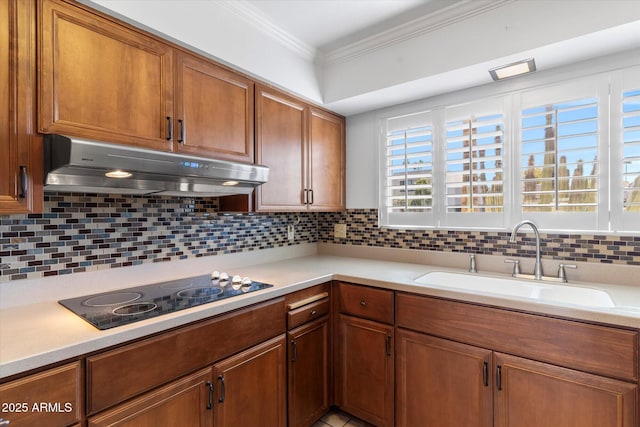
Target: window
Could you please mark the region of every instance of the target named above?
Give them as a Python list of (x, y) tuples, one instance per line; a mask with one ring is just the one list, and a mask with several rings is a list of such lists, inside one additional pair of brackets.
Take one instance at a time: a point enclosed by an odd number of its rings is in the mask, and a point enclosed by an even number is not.
[(506, 229), (523, 219), (531, 219), (547, 230), (640, 231), (640, 67), (629, 68), (552, 85), (528, 89), (458, 105), (434, 107), (427, 112), (382, 117), (384, 148), (380, 151), (383, 174), (381, 182), (380, 224), (390, 226), (420, 226)]
[(630, 90), (623, 93), (622, 108), (623, 148), (623, 183), (623, 208), (625, 212), (640, 212), (640, 86), (638, 89)]
[(596, 210), (597, 188), (597, 178), (598, 137), (597, 128), (598, 110), (596, 98), (587, 98), (559, 103), (548, 104), (526, 109), (522, 113), (521, 143), (522, 157), (521, 165), (522, 177), (523, 212), (584, 211), (592, 212)]
[(394, 224), (411, 225), (427, 225), (432, 216), (433, 204), (432, 200), (433, 138), (433, 127), (430, 123), (432, 116), (428, 113), (418, 113), (407, 116), (396, 117), (387, 120), (387, 124), (383, 156), (385, 163), (382, 172), (385, 190), (384, 201), (384, 206), (381, 213), (384, 218)]
[(613, 230), (629, 230), (640, 231), (640, 67), (635, 67), (613, 74), (611, 92), (611, 115), (612, 141), (618, 140), (622, 142), (612, 147), (612, 165), (611, 169), (612, 183), (617, 184), (612, 187), (610, 196), (612, 201), (611, 218), (611, 226)]
[(469, 216), (473, 214), (474, 226), (497, 227), (504, 227), (504, 179), (503, 160), (505, 144), (503, 98), (495, 98), (445, 109), (444, 164), (444, 187), (445, 199), (443, 200), (444, 212), (439, 222), (446, 226), (462, 226), (470, 223)]

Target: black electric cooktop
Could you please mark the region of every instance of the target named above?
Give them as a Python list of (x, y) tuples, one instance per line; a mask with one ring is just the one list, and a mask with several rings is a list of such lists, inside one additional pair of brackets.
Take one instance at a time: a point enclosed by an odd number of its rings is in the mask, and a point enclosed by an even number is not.
[(233, 282), (231, 278), (227, 279), (214, 279), (209, 275), (194, 277), (146, 285), (108, 292), (62, 300), (58, 302), (100, 330), (104, 330), (173, 312), (272, 287), (272, 285), (258, 282), (254, 282), (247, 279), (241, 282)]

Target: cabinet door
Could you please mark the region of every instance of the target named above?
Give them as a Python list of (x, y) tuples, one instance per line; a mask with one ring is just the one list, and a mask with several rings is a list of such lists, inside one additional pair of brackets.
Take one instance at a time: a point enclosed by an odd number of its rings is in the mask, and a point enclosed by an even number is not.
[(169, 127), (173, 114), (172, 98), (173, 94), (173, 51), (171, 47), (126, 26), (105, 18), (94, 12), (55, 0), (45, 0), (40, 3), (39, 27), (40, 63), (39, 130), (44, 133), (57, 133), (137, 145), (162, 150), (172, 150)]
[(99, 415), (89, 418), (88, 427), (124, 426), (137, 427), (178, 426), (211, 427), (213, 423), (213, 416), (212, 409), (213, 403), (212, 380), (211, 369), (208, 368), (159, 388), (138, 398), (118, 406)]
[(329, 407), (329, 324), (327, 316), (322, 319), (309, 323), (293, 330), (288, 334), (289, 348), (289, 387), (288, 391), (289, 417), (289, 427), (298, 427), (309, 426), (323, 415)]
[(336, 399), (338, 405), (347, 412), (379, 427), (393, 426), (394, 418), (393, 412), (394, 406), (394, 382), (393, 327), (375, 322), (344, 315), (339, 315), (339, 334), (338, 343)]
[(278, 337), (233, 356), (214, 365), (214, 378), (216, 382), (216, 389), (214, 413), (214, 423), (216, 427), (258, 426), (267, 427), (285, 427), (287, 422), (286, 409), (286, 342), (285, 335)]
[(177, 58), (176, 92), (175, 105), (176, 110), (175, 137), (177, 144), (177, 150), (184, 153), (244, 162), (253, 163), (254, 129), (254, 85), (251, 80), (216, 65), (211, 62), (181, 52)]
[(34, 33), (35, 15), (34, 4), (30, 2), (11, 0), (0, 1), (0, 154), (0, 214), (10, 214), (42, 211), (42, 186), (41, 181), (42, 155), (41, 148), (38, 144), (40, 140), (33, 133), (32, 125), (35, 114), (33, 109), (35, 85), (35, 40)]
[(492, 392), (491, 369), (491, 351), (401, 329), (398, 329), (396, 337), (396, 426), (401, 427), (423, 426), (452, 427), (491, 427), (493, 423)]
[(328, 211), (333, 210), (341, 210), (345, 208), (345, 150), (344, 119), (334, 115), (311, 108), (310, 114), (309, 161), (310, 190), (309, 203), (312, 210)]
[(305, 175), (306, 115), (306, 105), (292, 98), (261, 86), (257, 86), (256, 95), (256, 163), (262, 164), (269, 167), (269, 181), (256, 189), (256, 211), (301, 211), (306, 209), (303, 191), (306, 185)]
[(637, 427), (637, 384), (633, 384), (537, 362), (512, 356), (495, 353), (496, 373), (496, 385), (494, 399), (495, 427), (517, 426), (522, 427), (556, 426), (569, 427)]
[(81, 368), (79, 361), (71, 364), (52, 369), (0, 385), (0, 419), (10, 423), (10, 427), (35, 427), (66, 426), (80, 421), (83, 411), (82, 403)]

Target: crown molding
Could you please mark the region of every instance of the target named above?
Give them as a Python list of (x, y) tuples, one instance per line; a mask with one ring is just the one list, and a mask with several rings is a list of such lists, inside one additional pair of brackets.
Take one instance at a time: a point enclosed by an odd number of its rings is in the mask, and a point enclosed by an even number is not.
[(215, 3), (237, 16), (238, 16), (254, 28), (275, 40), (285, 47), (307, 60), (314, 61), (318, 53), (317, 49), (309, 45), (276, 25), (258, 9), (245, 0), (222, 0)]
[(518, 0), (464, 0), (438, 10), (387, 30), (375, 35), (324, 53), (320, 55), (324, 65), (345, 62), (387, 47), (437, 30), (504, 6)]

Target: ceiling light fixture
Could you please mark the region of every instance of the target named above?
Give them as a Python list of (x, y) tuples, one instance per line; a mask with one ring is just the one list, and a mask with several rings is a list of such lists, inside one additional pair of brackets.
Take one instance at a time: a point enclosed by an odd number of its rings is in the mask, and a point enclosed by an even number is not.
[(132, 173), (130, 172), (119, 170), (113, 170), (105, 173), (105, 176), (112, 178), (127, 178), (132, 176)]
[(506, 65), (494, 68), (489, 70), (489, 72), (493, 80), (496, 81), (521, 75), (529, 73), (536, 71), (536, 67), (534, 59), (528, 59), (516, 62)]

